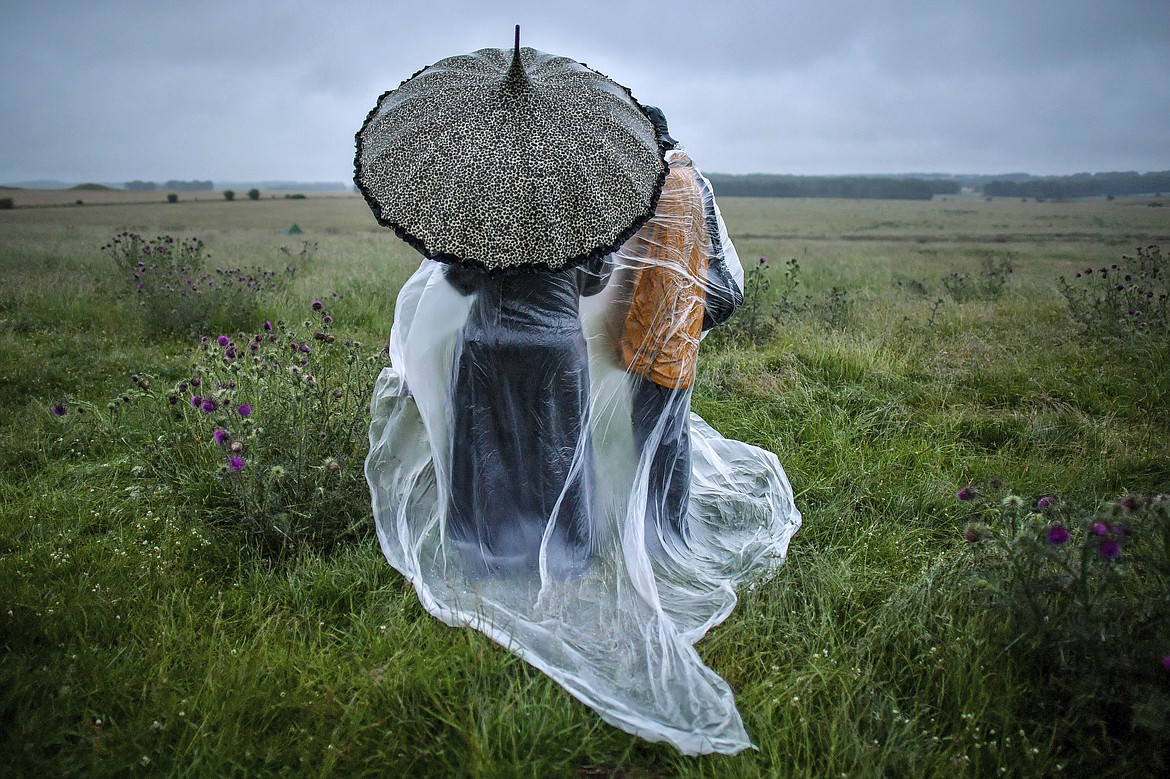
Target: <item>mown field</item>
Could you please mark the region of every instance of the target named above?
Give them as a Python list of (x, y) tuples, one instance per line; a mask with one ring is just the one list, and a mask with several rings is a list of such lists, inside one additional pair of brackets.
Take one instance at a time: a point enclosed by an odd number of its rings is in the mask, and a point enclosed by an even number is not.
[[(221, 200), (123, 203), (118, 196), (59, 208), (16, 191), (16, 209), (0, 211), (0, 760), (12, 775), (154, 775), (720, 777), (1148, 775), (1166, 766), (1155, 711), (1096, 706), (1069, 685), (1069, 668), (1021, 639), (1020, 626), (987, 601), (988, 584), (963, 533), (972, 509), (955, 494), (967, 484), (990, 496), (1009, 490), (1032, 506), (1042, 495), (1083, 507), (1170, 491), (1170, 351), (1164, 337), (1100, 337), (1072, 315), (1058, 281), (1157, 243), (1170, 250), (1170, 211), (1141, 201), (1043, 203), (956, 197), (927, 202), (729, 199), (720, 202), (742, 260), (755, 276), (754, 317), (704, 344), (694, 407), (722, 433), (774, 450), (790, 476), (805, 521), (778, 576), (742, 593), (737, 611), (698, 645), (704, 660), (731, 683), (757, 751), (693, 759), (613, 730), (545, 678), (475, 632), (449, 629), (427, 615), (380, 552), (360, 507), (338, 542), (274, 545), (263, 529), (235, 527), (229, 476), (175, 459), (188, 417), (167, 412), (165, 396), (201, 360), (200, 333), (177, 334), (144, 317), (139, 295), (104, 247), (121, 231), (204, 240), (210, 266), (296, 268), (278, 287), (250, 301), (245, 323), (223, 310), (202, 335), (251, 335), (264, 323), (307, 319), (312, 300), (326, 301), (335, 335), (368, 374), (378, 370), (398, 288), (418, 264), (414, 253), (377, 225), (358, 196)], [(314, 515), (313, 504), (362, 506), (365, 496), (358, 453), (308, 464), (280, 486), (288, 505), (258, 509), (258, 524)], [(1154, 618), (1170, 612), (1170, 583), (1147, 576), (1143, 641), (1166, 639), (1154, 667), (1170, 654), (1170, 628)], [(1077, 666), (1078, 679), (1117, 673), (1111, 633), (1099, 664)], [(1107, 575), (1135, 582), (1124, 550)], [(1124, 591), (1096, 613), (1125, 615)], [(1142, 687), (1170, 692), (1169, 670)]]

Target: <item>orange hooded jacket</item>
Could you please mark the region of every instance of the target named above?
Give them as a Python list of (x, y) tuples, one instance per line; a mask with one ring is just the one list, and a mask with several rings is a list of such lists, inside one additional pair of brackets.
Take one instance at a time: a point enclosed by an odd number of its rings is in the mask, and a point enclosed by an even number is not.
[(684, 389), (693, 385), (703, 321), (708, 272), (713, 252), (698, 173), (687, 155), (678, 153), (672, 156), (655, 214), (623, 248), (622, 259), (632, 267), (632, 293), (620, 344), (623, 361), (629, 371), (666, 387)]

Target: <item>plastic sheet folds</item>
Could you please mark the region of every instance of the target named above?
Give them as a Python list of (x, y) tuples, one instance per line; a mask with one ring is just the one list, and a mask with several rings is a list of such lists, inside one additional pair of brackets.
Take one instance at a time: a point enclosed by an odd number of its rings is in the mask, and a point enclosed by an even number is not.
[(655, 217), (617, 252), (592, 264), (556, 273), (495, 276), (425, 260), (399, 293), (390, 343), (391, 366), (383, 370), (374, 393), (367, 474), (381, 547), (390, 563), (412, 582), (425, 609), (448, 624), (479, 630), (545, 673), (611, 724), (649, 740), (669, 742), (685, 754), (734, 753), (751, 746), (728, 683), (700, 660), (693, 645), (733, 610), (736, 588), (780, 566), (801, 520), (786, 476), (775, 454), (722, 436), (689, 409), (702, 332), (730, 315), (742, 297), (743, 272), (706, 183), (684, 154), (675, 152)]

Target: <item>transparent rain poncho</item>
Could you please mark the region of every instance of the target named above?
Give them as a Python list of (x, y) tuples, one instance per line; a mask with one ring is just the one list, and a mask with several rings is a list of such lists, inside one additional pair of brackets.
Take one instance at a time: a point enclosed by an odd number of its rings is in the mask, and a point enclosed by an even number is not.
[(545, 673), (611, 724), (651, 741), (668, 741), (685, 754), (734, 753), (751, 746), (728, 684), (701, 661), (693, 645), (732, 611), (738, 587), (777, 568), (801, 520), (786, 476), (774, 453), (723, 437), (688, 409), (701, 332), (729, 316), (742, 298), (743, 272), (708, 187), (685, 154), (675, 151), (655, 216), (618, 251), (569, 272), (496, 276), (425, 260), (399, 293), (389, 347), (391, 366), (382, 371), (373, 400), (367, 473), (379, 539), (389, 562), (412, 582), (425, 609), (449, 625), (476, 628)]

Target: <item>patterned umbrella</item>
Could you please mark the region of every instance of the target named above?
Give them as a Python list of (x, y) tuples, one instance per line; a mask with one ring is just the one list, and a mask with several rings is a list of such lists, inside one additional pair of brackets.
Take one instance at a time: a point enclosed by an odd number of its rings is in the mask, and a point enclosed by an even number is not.
[(565, 269), (617, 248), (652, 215), (666, 170), (656, 128), (628, 89), (574, 60), (520, 47), (518, 26), (514, 50), (486, 49), (441, 60), (381, 96), (356, 136), (355, 181), (377, 219), (426, 256), (496, 272)]

